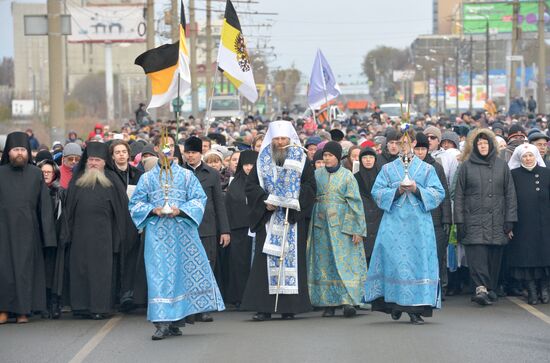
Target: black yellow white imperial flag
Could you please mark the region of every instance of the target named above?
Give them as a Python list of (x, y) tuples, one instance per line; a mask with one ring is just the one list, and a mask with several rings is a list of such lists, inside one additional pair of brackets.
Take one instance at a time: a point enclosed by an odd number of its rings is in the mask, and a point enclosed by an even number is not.
[(181, 4), (179, 34), (179, 42), (164, 45), (147, 51), (136, 58), (135, 64), (141, 66), (151, 81), (152, 89), (152, 97), (147, 109), (159, 107), (170, 102), (178, 96), (178, 77), (180, 80), (179, 84), (180, 96), (184, 95), (191, 87), (191, 79), (189, 65), (189, 54), (186, 42), (185, 27), (185, 18), (184, 5), (182, 0)]
[(244, 38), (241, 29), (240, 23), (235, 10), (230, 0), (227, 0), (223, 25), (221, 32), (221, 40), (217, 59), (218, 67), (232, 84), (238, 89), (240, 93), (251, 102), (256, 102), (258, 95), (253, 74), (253, 70), (251, 65)]

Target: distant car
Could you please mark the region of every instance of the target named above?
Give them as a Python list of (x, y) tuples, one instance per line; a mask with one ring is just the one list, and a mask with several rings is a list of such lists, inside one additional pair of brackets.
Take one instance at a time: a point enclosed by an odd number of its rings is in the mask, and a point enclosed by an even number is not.
[(244, 113), (241, 109), (241, 104), (239, 96), (233, 95), (229, 95), (227, 96), (214, 96), (211, 101), (212, 103), (211, 109), (210, 116), (211, 121), (216, 120), (223, 120), (238, 119), (242, 120), (244, 117)]
[[(379, 106), (381, 110), (389, 116), (391, 120), (395, 120), (401, 118), (402, 114), (407, 112), (407, 105), (405, 104), (401, 105), (400, 103), (390, 103), (386, 104), (382, 104)], [(417, 118), (417, 111), (413, 105), (409, 105), (409, 114), (412, 119)]]

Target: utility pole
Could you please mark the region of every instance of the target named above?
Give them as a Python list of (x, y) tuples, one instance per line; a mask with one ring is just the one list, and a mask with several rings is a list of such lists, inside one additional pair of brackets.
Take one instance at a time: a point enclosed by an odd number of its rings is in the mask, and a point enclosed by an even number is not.
[(486, 18), (486, 47), (485, 51), (486, 73), (485, 77), (486, 81), (486, 100), (490, 99), (489, 95), (490, 89), (490, 65), (489, 61), (490, 51), (489, 45), (490, 41), (489, 22), (489, 18)]
[(538, 69), (537, 102), (537, 108), (538, 113), (546, 113), (546, 99), (545, 95), (546, 77), (546, 65), (545, 42), (544, 12), (545, 6), (545, 1), (539, 0), (538, 3)]
[(443, 61), (442, 64), (442, 75), (443, 97), (443, 107), (442, 109), (444, 114), (446, 114), (447, 110), (446, 105), (446, 95), (447, 97), (446, 88), (446, 70), (445, 61)]
[[(154, 0), (147, 0), (146, 15), (146, 44), (147, 50), (151, 49), (155, 47), (155, 39), (154, 16)], [(146, 90), (147, 100), (150, 100), (152, 96), (152, 88), (150, 80), (148, 76), (146, 79)]]
[(455, 66), (455, 79), (456, 83), (455, 88), (456, 86), (455, 94), (456, 96), (455, 113), (458, 118), (459, 115), (459, 83), (460, 85), (459, 76), (459, 70), (460, 56), (459, 47), (460, 43), (460, 39), (457, 39), (456, 42)]
[(212, 63), (212, 35), (211, 12), (211, 0), (206, 0), (206, 42), (205, 75), (206, 89), (207, 105), (209, 104), (212, 93), (212, 71), (211, 67)]
[(473, 44), (474, 46), (472, 34), (471, 36), (470, 34), (470, 41), (469, 62), (469, 86), (470, 90), (469, 95), (469, 112), (471, 113), (473, 109)]
[(178, 4), (178, 0), (171, 0), (171, 9), (170, 13), (171, 19), (171, 37), (172, 43), (175, 43), (179, 41), (179, 21)]
[(50, 110), (49, 114), (50, 132), (51, 140), (64, 140), (65, 136), (64, 94), (63, 89), (64, 82), (63, 75), (63, 48), (61, 32), (61, 0), (47, 0), (48, 31), (48, 53), (49, 75)]
[[(519, 12), (519, 2), (516, 0), (513, 2), (512, 33), (511, 44), (511, 48), (512, 56), (517, 55), (517, 48), (519, 36), (518, 18)], [(516, 66), (514, 65), (514, 61), (511, 61), (510, 85), (509, 94), (510, 99), (514, 98), (516, 94)]]
[(189, 0), (189, 22), (190, 44), (190, 62), (191, 84), (191, 91), (192, 105), (191, 114), (195, 116), (198, 114), (198, 98), (197, 75), (197, 32), (195, 20), (195, 0)]

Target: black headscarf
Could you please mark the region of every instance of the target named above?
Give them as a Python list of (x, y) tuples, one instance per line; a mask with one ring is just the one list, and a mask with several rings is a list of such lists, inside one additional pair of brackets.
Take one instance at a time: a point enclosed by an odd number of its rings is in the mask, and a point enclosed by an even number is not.
[(28, 153), (28, 163), (32, 165), (32, 153), (29, 139), (28, 135), (24, 132), (13, 132), (8, 134), (6, 140), (5, 146), (0, 161), (0, 165), (4, 165), (9, 163), (9, 151), (14, 148), (21, 147), (26, 148)]
[(360, 166), (359, 172), (356, 175), (361, 195), (366, 195), (370, 194), (375, 181), (380, 169), (378, 165), (375, 160), (374, 168), (368, 169), (363, 166), (362, 159), (365, 155), (371, 155), (377, 158), (375, 150), (369, 147), (365, 147), (361, 152), (359, 156)]
[[(492, 139), (488, 135), (483, 132), (480, 132), (475, 138), (473, 141), (473, 152), (477, 158), (487, 161), (492, 160), (495, 155), (495, 150)], [(487, 140), (489, 144), (489, 151), (487, 155), (486, 156), (482, 156), (479, 152), (479, 150), (477, 144), (480, 139)]]
[(235, 177), (237, 177), (239, 173), (243, 171), (243, 166), (247, 164), (255, 164), (257, 160), (258, 154), (259, 153), (253, 150), (245, 150), (240, 153), (240, 154), (238, 163), (236, 168)]

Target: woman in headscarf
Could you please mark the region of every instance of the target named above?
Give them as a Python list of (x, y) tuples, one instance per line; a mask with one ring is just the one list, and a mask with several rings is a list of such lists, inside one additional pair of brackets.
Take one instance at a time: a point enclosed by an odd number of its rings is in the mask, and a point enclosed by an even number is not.
[(367, 236), (364, 242), (365, 253), (367, 264), (370, 264), (370, 260), (381, 219), (383, 215), (383, 211), (377, 206), (371, 193), (372, 188), (376, 180), (376, 178), (380, 169), (376, 164), (376, 159), (377, 155), (374, 149), (367, 147), (361, 151), (359, 156), (360, 166), (359, 172), (354, 174), (358, 184), (361, 197), (363, 202), (364, 212), (366, 220), (367, 230)]
[[(62, 208), (64, 204), (65, 196), (65, 191), (60, 185), (60, 170), (56, 163), (51, 159), (44, 159), (36, 165), (41, 169), (44, 181), (49, 191), (52, 203), (56, 234), (59, 238), (63, 218), (62, 213)], [(60, 290), (55, 282), (55, 271), (57, 258), (64, 258), (64, 254), (57, 252), (57, 248), (44, 248), (45, 273), (46, 279), (46, 290), (48, 317), (53, 319), (57, 319), (61, 316), (60, 301)], [(61, 260), (59, 266), (64, 266)]]
[(231, 230), (231, 244), (228, 248), (228, 252), (229, 256), (228, 261), (229, 273), (225, 298), (226, 302), (239, 308), (250, 270), (252, 247), (252, 237), (249, 236), (249, 228), (247, 199), (245, 193), (246, 180), (256, 161), (258, 153), (252, 150), (246, 150), (241, 152), (234, 179), (232, 180), (227, 189), (225, 202)]
[(509, 246), (509, 259), (510, 273), (512, 277), (524, 283), (528, 292), (528, 303), (535, 306), (540, 299), (546, 305), (550, 300), (550, 226), (548, 222), (550, 218), (550, 170), (545, 165), (536, 146), (529, 144), (522, 144), (516, 148), (509, 162), (517, 196), (518, 220), (513, 229), (513, 237)]

